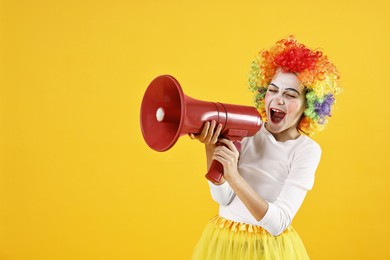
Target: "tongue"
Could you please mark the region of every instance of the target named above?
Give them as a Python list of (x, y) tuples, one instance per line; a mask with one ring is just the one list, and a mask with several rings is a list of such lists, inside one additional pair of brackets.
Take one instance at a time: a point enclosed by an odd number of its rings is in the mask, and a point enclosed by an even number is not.
[(285, 114), (286, 113), (280, 112), (274, 112), (272, 116), (272, 121), (276, 123), (279, 123), (284, 118)]

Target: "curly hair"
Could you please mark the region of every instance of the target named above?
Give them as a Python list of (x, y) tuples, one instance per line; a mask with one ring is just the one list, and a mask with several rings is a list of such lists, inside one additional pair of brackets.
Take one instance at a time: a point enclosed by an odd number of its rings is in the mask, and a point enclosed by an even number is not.
[(335, 96), (339, 94), (341, 90), (338, 84), (340, 76), (336, 68), (330, 60), (319, 50), (312, 50), (297, 41), (292, 35), (284, 39), (277, 41), (275, 45), (268, 50), (264, 50), (260, 51), (251, 65), (251, 69), (248, 77), (250, 90), (255, 93), (254, 101), (264, 121), (267, 121), (264, 99), (268, 86), (276, 72), (279, 70), (296, 74), (303, 87), (307, 89), (306, 94), (306, 108), (298, 125), (298, 130), (307, 135), (312, 135), (317, 130), (322, 130), (326, 125), (331, 114), (332, 108), (335, 102)]

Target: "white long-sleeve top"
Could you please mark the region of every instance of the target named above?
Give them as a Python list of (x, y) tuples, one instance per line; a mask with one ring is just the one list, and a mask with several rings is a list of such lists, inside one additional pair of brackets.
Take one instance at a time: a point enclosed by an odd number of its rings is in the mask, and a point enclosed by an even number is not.
[(263, 126), (259, 132), (254, 136), (246, 138), (242, 141), (242, 148), (238, 164), (238, 170), (241, 175), (256, 192), (257, 194), (268, 202), (269, 207), (264, 217), (259, 222), (254, 218), (240, 199), (234, 192), (227, 181), (221, 185), (216, 185), (209, 181), (211, 195), (216, 202), (220, 204), (219, 215), (224, 218), (238, 222), (261, 226), (274, 236), (278, 235), (284, 231), (291, 223), (293, 218), (303, 202), (308, 190), (313, 188), (315, 172), (319, 163), (321, 155), (321, 147), (314, 141), (303, 134), (296, 139), (283, 142), (278, 142), (270, 132)]

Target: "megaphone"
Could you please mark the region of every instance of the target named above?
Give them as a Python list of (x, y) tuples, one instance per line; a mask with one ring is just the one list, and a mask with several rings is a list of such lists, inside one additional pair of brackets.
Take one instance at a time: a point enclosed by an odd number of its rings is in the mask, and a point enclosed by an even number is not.
[[(202, 131), (204, 123), (208, 121), (215, 120), (217, 124), (222, 124), (222, 128), (220, 136), (233, 141), (240, 151), (240, 141), (245, 137), (253, 135), (261, 129), (262, 121), (259, 112), (253, 107), (213, 102), (200, 101), (185, 95), (179, 83), (173, 76), (167, 75), (162, 75), (155, 78), (149, 85), (143, 97), (140, 114), (140, 121), (142, 134), (145, 141), (149, 147), (156, 151), (162, 152), (171, 148), (181, 136), (186, 135), (191, 133), (198, 134)], [(206, 178), (213, 182), (219, 182), (223, 174), (223, 166), (218, 161), (214, 160), (211, 165), (209, 170), (206, 175)]]

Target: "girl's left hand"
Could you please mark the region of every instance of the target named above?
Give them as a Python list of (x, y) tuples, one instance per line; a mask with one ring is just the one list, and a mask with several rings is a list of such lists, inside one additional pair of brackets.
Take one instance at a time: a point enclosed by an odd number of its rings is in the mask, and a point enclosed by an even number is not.
[(223, 165), (224, 171), (224, 178), (228, 181), (232, 178), (239, 175), (239, 173), (237, 167), (239, 155), (239, 153), (235, 145), (230, 140), (221, 138), (221, 139), (217, 140), (222, 144), (216, 147), (212, 158), (218, 161)]

